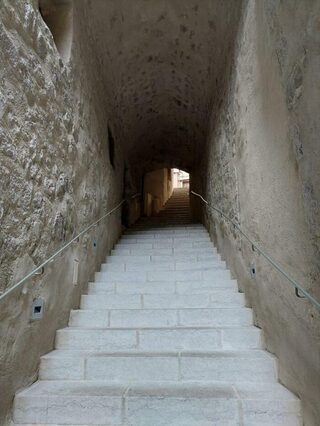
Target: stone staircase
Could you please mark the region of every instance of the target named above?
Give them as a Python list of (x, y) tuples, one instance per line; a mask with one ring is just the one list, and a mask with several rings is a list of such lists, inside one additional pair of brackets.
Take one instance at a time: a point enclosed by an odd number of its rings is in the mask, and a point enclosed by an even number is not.
[(167, 204), (166, 208), (158, 217), (142, 221), (123, 236), (89, 286), (88, 294), (82, 296), (80, 309), (71, 312), (69, 327), (58, 331), (56, 337), (55, 350), (41, 358), (39, 380), (30, 387), (18, 393), (14, 401), (13, 418), (16, 425), (182, 426), (297, 426), (302, 424), (299, 400), (277, 381), (276, 359), (263, 349), (260, 330), (253, 325), (251, 309), (246, 307), (244, 295), (238, 292), (237, 285), (217, 253), (204, 226), (190, 223), (186, 191), (178, 191)]

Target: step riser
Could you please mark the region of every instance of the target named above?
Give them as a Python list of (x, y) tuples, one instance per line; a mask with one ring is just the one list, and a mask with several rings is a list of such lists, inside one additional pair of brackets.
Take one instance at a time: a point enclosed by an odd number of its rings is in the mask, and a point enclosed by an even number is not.
[(239, 359), (230, 357), (222, 358), (190, 357), (156, 357), (152, 356), (128, 357), (106, 357), (102, 355), (98, 357), (78, 358), (42, 358), (40, 369), (40, 379), (45, 380), (94, 380), (117, 381), (196, 381), (207, 380), (230, 382), (248, 381), (253, 382), (275, 382), (276, 378), (273, 360), (253, 358)]
[(122, 398), (121, 396), (93, 396), (89, 398), (82, 396), (68, 396), (64, 395), (34, 398), (21, 396), (15, 400), (14, 418), (15, 422), (24, 424), (29, 423), (76, 425), (137, 426), (162, 426), (166, 425), (181, 426), (238, 426), (243, 423), (247, 426), (267, 425), (276, 424), (276, 426), (302, 426), (299, 417), (299, 408), (296, 401), (281, 401), (276, 404), (271, 400), (262, 401), (248, 400), (243, 401), (226, 397), (216, 398), (178, 398), (148, 397), (138, 396)]
[(189, 236), (189, 235), (185, 236), (181, 235), (172, 236), (168, 236), (156, 237), (152, 234), (141, 237), (142, 236), (123, 236), (119, 242), (127, 244), (148, 243), (158, 243), (173, 244), (175, 243), (180, 244), (200, 242), (210, 243), (212, 246), (212, 243), (208, 234), (206, 235)]
[(150, 283), (164, 281), (164, 282), (177, 281), (181, 282), (183, 281), (187, 282), (192, 281), (218, 281), (231, 279), (229, 270), (217, 268), (212, 271), (151, 271), (147, 272), (139, 271), (109, 272), (96, 272), (95, 277), (95, 282), (128, 282), (133, 283), (150, 282)]
[(209, 270), (213, 271), (218, 270), (226, 270), (225, 263), (219, 260), (213, 261), (200, 261), (191, 263), (185, 262), (173, 262), (175, 261), (158, 263), (152, 262), (154, 263), (149, 262), (137, 264), (127, 263), (109, 263), (101, 265), (101, 272), (114, 272), (137, 271), (145, 272), (156, 271), (175, 271), (173, 270), (181, 271), (185, 270), (192, 271), (200, 271)]
[(191, 241), (177, 241), (169, 242), (156, 240), (155, 242), (143, 242), (139, 243), (129, 242), (122, 242), (122, 241), (115, 246), (116, 249), (129, 249), (133, 250), (138, 249), (171, 249), (169, 248), (194, 249), (215, 249), (210, 241), (206, 242), (198, 241), (193, 242)]
[(195, 327), (199, 326), (206, 327), (214, 327), (247, 326), (252, 325), (252, 313), (250, 309), (244, 308), (234, 308), (220, 309), (216, 308), (214, 309), (193, 309), (167, 310), (161, 309), (149, 310), (145, 309), (117, 310), (82, 310), (72, 311), (70, 316), (69, 325), (76, 327), (84, 327), (103, 328), (107, 327), (118, 328), (124, 328), (131, 327), (138, 328), (161, 327)]
[(185, 255), (191, 255), (195, 256), (203, 254), (209, 255), (216, 254), (216, 249), (212, 248), (214, 247), (208, 248), (187, 249), (183, 248), (166, 248), (150, 249), (135, 248), (131, 246), (130, 248), (119, 248), (112, 250), (112, 255), (148, 255), (152, 256), (157, 255), (165, 255), (169, 256), (171, 255), (175, 256), (177, 254), (178, 256)]
[(156, 255), (152, 256), (148, 255), (142, 255), (138, 256), (132, 255), (113, 255), (109, 256), (106, 260), (107, 264), (119, 263), (130, 264), (128, 263), (141, 264), (146, 264), (151, 263), (151, 264), (171, 262), (187, 262), (195, 264), (201, 261), (208, 261), (217, 262), (221, 261), (220, 255), (214, 254), (206, 254), (194, 256), (195, 255), (174, 255), (174, 257), (169, 255)]
[(166, 240), (174, 240), (176, 239), (186, 241), (192, 240), (193, 241), (205, 240), (206, 241), (211, 241), (208, 232), (202, 232), (198, 231), (193, 233), (188, 232), (174, 233), (142, 233), (144, 232), (134, 234), (134, 233), (122, 235), (121, 241), (127, 242), (130, 240), (137, 240), (143, 242), (148, 242), (148, 240), (154, 240), (159, 241)]
[(56, 349), (63, 349), (85, 350), (89, 348), (92, 350), (101, 350), (108, 351), (111, 347), (113, 351), (130, 350), (153, 351), (161, 351), (166, 352), (171, 351), (194, 350), (194, 348), (200, 348), (204, 351), (208, 351), (217, 350), (260, 349), (261, 345), (260, 330), (252, 327), (245, 329), (232, 328), (216, 329), (185, 329), (163, 330), (159, 329), (155, 330), (85, 330), (65, 329), (57, 331), (56, 340)]
[(177, 237), (184, 238), (193, 237), (197, 238), (202, 236), (207, 237), (209, 236), (208, 232), (203, 228), (199, 229), (177, 229), (167, 230), (170, 228), (168, 227), (162, 229), (158, 228), (151, 230), (128, 231), (123, 237), (144, 238), (153, 238), (157, 239), (168, 238), (173, 238)]
[[(111, 295), (105, 296), (102, 291), (99, 295), (90, 294), (82, 296), (80, 305), (81, 309), (137, 309), (141, 308), (148, 309), (162, 309), (205, 308), (224, 308), (229, 307), (244, 306), (244, 295), (239, 293), (231, 292), (226, 290), (204, 295), (192, 295), (194, 296), (185, 295), (181, 296), (177, 295), (164, 296), (158, 295)], [(220, 304), (222, 306), (216, 306)]]
[(220, 280), (221, 281), (209, 282), (205, 281), (193, 282), (167, 282), (163, 281), (159, 282), (152, 282), (152, 284), (147, 282), (143, 283), (129, 283), (125, 282), (111, 283), (105, 282), (89, 283), (89, 293), (121, 294), (141, 294), (145, 295), (152, 294), (170, 294), (175, 295), (208, 294), (208, 295), (216, 290), (230, 290), (236, 292), (237, 290), (237, 285), (235, 281), (229, 280), (230, 281)]

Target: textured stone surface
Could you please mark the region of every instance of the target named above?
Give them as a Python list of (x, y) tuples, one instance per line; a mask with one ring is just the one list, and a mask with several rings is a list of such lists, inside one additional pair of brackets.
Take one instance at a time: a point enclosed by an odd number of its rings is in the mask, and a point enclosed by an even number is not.
[[(122, 198), (122, 184), (127, 196), (141, 189), (141, 175), (158, 167), (181, 167), (190, 171), (192, 186), (242, 225), (295, 277), (319, 299), (319, 113), (319, 1), (282, 1), (157, 0), (74, 0), (72, 50), (60, 56), (38, 10), (36, 0), (0, 0), (0, 287), (0, 291), (9, 287), (66, 241)], [(70, 308), (78, 306), (82, 291), (119, 235), (120, 214), (109, 219), (49, 267), (43, 277), (37, 277), (26, 286), (24, 292), (13, 295), (0, 310), (1, 331), (0, 370), (1, 384), (0, 423), (5, 421), (15, 390), (32, 382), (36, 377), (39, 355), (52, 349), (55, 330), (66, 325)], [(306, 425), (317, 425), (320, 397), (319, 314), (305, 302), (297, 299), (293, 290), (236, 236), (236, 231), (207, 212), (206, 222), (222, 254), (254, 309), (257, 324), (264, 327), (267, 347), (280, 358), (280, 379), (303, 398)], [(208, 254), (206, 248), (168, 247), (158, 240), (157, 248), (117, 248), (112, 255), (133, 256), (131, 264), (139, 264), (144, 255), (152, 262), (162, 262), (173, 256), (206, 260), (216, 255), (215, 250)], [(39, 295), (45, 299), (45, 319), (39, 323), (29, 322), (31, 301)], [(175, 284), (179, 295), (207, 292), (206, 281)], [(243, 344), (240, 336), (226, 329), (223, 333), (226, 344)], [(111, 293), (132, 294), (128, 284), (110, 284)], [(111, 129), (115, 142), (115, 157), (110, 164), (107, 140)], [(72, 287), (73, 261), (79, 259), (79, 285)], [(166, 229), (164, 239), (184, 233), (183, 229)], [(254, 260), (257, 272), (255, 280), (250, 279), (249, 266)], [(162, 286), (163, 294), (172, 295), (172, 282)], [(41, 0), (41, 6), (51, 9), (54, 0)], [(158, 239), (157, 230), (142, 233)], [(248, 418), (255, 425), (256, 419), (249, 409)], [(196, 227), (187, 231), (191, 235), (198, 231)], [(251, 340), (256, 345), (256, 333)]]
[[(193, 181), (195, 190), (233, 219), (291, 275), (298, 280), (316, 299), (320, 300), (319, 237), (319, 176), (320, 164), (318, 135), (320, 130), (318, 117), (320, 108), (319, 84), (315, 82), (320, 63), (318, 25), (319, 1), (306, 2), (290, 1), (286, 3), (274, 0), (266, 2), (249, 1), (243, 11), (243, 17), (235, 47), (234, 58), (230, 57), (224, 81), (219, 88), (217, 101), (219, 108), (213, 110), (211, 121), (211, 135), (208, 139), (206, 156), (202, 158), (202, 175), (197, 173)], [(303, 399), (306, 425), (317, 425), (319, 416), (320, 383), (319, 330), (319, 312), (307, 302), (295, 297), (294, 288), (263, 260), (244, 239), (240, 239), (235, 229), (217, 215), (207, 209), (205, 220), (223, 258), (231, 268), (255, 313), (256, 323), (264, 329), (267, 347), (280, 358), (280, 379)], [(256, 270), (255, 280), (250, 277), (250, 266), (253, 262)]]
[[(69, 62), (63, 62), (56, 48), (51, 34), (37, 8), (38, 1), (0, 0), (0, 229), (0, 292), (10, 287), (84, 228), (117, 203), (122, 198), (122, 168), (121, 149), (119, 143), (115, 149), (115, 170), (109, 165), (107, 119), (105, 97), (100, 96), (103, 89), (97, 66), (97, 58), (90, 55), (90, 47), (85, 42), (92, 31), (81, 24), (84, 8), (75, 9), (72, 54)], [(82, 238), (79, 244), (71, 246), (63, 257), (58, 258), (46, 268), (44, 276), (38, 276), (27, 283), (22, 293), (18, 291), (1, 303), (0, 310), (0, 387), (1, 391), (0, 424), (4, 425), (16, 390), (33, 382), (37, 373), (39, 356), (52, 348), (56, 329), (66, 325), (70, 309), (78, 306), (80, 295), (89, 279), (118, 237), (120, 230), (120, 216), (118, 211), (100, 226)], [(45, 302), (45, 314), (42, 322), (30, 322), (31, 304), (34, 297), (42, 297)], [(79, 260), (78, 286), (72, 284), (74, 258)]]

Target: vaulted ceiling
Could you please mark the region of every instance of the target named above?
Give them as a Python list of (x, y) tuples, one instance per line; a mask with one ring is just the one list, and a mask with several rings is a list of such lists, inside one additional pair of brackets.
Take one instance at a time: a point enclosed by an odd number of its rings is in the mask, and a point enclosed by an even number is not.
[(104, 80), (105, 92), (103, 96), (107, 96), (110, 121), (116, 139), (121, 140), (127, 159), (131, 166), (150, 170), (163, 165), (180, 167), (189, 170), (193, 169), (196, 151), (201, 150), (207, 134), (210, 116), (215, 100), (215, 94), (224, 72), (227, 57), (231, 54), (240, 15), (241, 1), (236, 0), (87, 0), (86, 20), (93, 22), (94, 34), (91, 42), (101, 64), (101, 76)]

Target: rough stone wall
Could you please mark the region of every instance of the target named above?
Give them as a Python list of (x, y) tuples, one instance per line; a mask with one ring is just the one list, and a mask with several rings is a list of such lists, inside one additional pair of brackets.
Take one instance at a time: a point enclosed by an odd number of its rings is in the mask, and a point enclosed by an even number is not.
[[(11, 286), (74, 236), (121, 200), (123, 164), (121, 149), (116, 145), (114, 169), (109, 163), (106, 100), (102, 95), (104, 88), (99, 73), (99, 58), (94, 54), (90, 42), (94, 26), (87, 23), (85, 3), (82, 8), (75, 8), (72, 51), (69, 63), (63, 63), (57, 51), (52, 37), (37, 8), (37, 1), (25, 0), (0, 0), (0, 15), (0, 186), (0, 279), (2, 291)], [(70, 309), (78, 305), (80, 295), (107, 252), (117, 239), (121, 230), (120, 210), (86, 235), (46, 269), (43, 276), (34, 278), (27, 283), (23, 291), (16, 291), (0, 305), (0, 425), (6, 424), (15, 391), (36, 379), (40, 355), (53, 349), (55, 330), (66, 325)], [(45, 301), (45, 313), (42, 321), (30, 322), (31, 303), (34, 297), (42, 297)], [(73, 270), (75, 258), (79, 263), (79, 275), (77, 284), (73, 285)]]
[[(193, 187), (204, 194), (205, 198), (241, 224), (244, 230), (313, 295), (320, 300), (319, 271), (319, 172), (320, 168), (318, 135), (320, 131), (319, 119), (320, 101), (318, 74), (320, 60), (319, 43), (319, 2), (279, 1), (257, 2), (249, 0), (244, 8), (242, 27), (238, 35), (234, 59), (226, 73), (226, 84), (220, 86), (211, 122), (211, 135), (208, 140), (205, 173), (193, 179)], [(269, 266), (263, 258), (221, 218), (207, 209), (204, 218), (223, 256), (246, 294), (248, 306), (253, 306), (256, 324), (264, 329), (266, 348), (279, 358), (279, 379), (302, 399), (305, 425), (316, 426), (319, 420), (320, 380), (320, 355), (319, 312), (308, 302), (297, 298), (291, 285)], [(255, 279), (250, 275), (251, 263), (256, 267)]]

